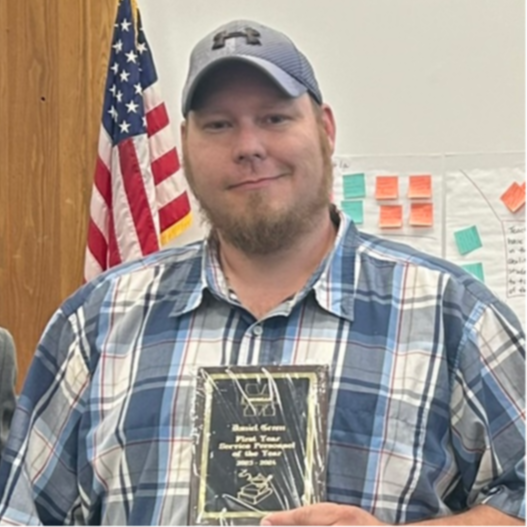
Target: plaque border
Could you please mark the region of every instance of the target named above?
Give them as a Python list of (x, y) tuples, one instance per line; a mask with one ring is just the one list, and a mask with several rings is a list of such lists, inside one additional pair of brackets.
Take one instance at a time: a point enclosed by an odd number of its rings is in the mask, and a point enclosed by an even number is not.
[[(328, 367), (324, 365), (275, 365), (204, 367), (199, 369), (196, 397), (196, 410), (198, 415), (201, 410), (203, 417), (203, 430), (199, 436), (192, 469), (197, 468), (198, 485), (190, 489), (194, 496), (190, 501), (190, 514), (192, 519), (206, 522), (242, 518), (259, 518), (274, 511), (257, 511), (205, 512), (206, 476), (208, 465), (209, 439), (214, 381), (234, 378), (245, 379), (259, 378), (266, 375), (273, 379), (288, 378), (309, 379), (307, 416), (306, 455), (304, 481), (309, 482), (309, 486), (302, 496), (304, 505), (310, 504), (314, 496), (320, 495), (320, 482), (316, 480), (317, 472), (313, 461), (316, 438), (314, 434), (319, 431), (319, 443), (323, 449), (324, 463), (319, 475), (322, 479), (325, 475), (326, 450), (326, 424), (328, 377)], [(322, 390), (323, 397), (316, 396)], [(318, 407), (315, 403), (318, 399), (321, 403)]]

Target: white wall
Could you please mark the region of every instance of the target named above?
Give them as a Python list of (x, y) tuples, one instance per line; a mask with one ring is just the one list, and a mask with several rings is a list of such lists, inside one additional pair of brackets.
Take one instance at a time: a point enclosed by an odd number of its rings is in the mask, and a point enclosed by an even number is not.
[(313, 63), (325, 100), (335, 109), (338, 129), (337, 154), (408, 154), (462, 152), (499, 152), (524, 150), (525, 87), (524, 0), (172, 0), (139, 0), (146, 34), (152, 48), (165, 98), (176, 132), (180, 121), (180, 97), (190, 51), (196, 41), (226, 21), (237, 18), (253, 19), (280, 29), (289, 35)]

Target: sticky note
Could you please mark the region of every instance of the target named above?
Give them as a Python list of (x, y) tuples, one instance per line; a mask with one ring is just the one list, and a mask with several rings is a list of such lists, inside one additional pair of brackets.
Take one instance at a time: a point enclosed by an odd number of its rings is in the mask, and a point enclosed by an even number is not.
[(509, 186), (509, 187), (502, 195), (500, 198), (507, 207), (511, 212), (517, 212), (525, 203), (525, 182), (521, 185), (515, 182)]
[(474, 276), (482, 282), (484, 282), (484, 276), (483, 267), (482, 263), (468, 263), (470, 264), (465, 264), (461, 265), (461, 267)]
[(455, 240), (460, 254), (464, 255), (469, 253), (483, 246), (476, 226), (471, 226), (471, 227), (457, 231), (454, 234)]
[(365, 183), (365, 173), (358, 173), (356, 174), (348, 174), (343, 176), (343, 187), (344, 199), (357, 198), (363, 198), (366, 196)]
[(347, 215), (351, 217), (355, 224), (363, 224), (364, 217), (363, 212), (363, 200), (347, 200), (341, 202), (341, 208)]
[(410, 211), (410, 218), (409, 222), (411, 226), (424, 227), (428, 227), (433, 225), (433, 203), (427, 203), (412, 203)]
[(380, 207), (379, 224), (381, 228), (397, 228), (402, 226), (403, 210), (402, 205), (383, 205)]
[(428, 198), (432, 198), (432, 179), (430, 175), (410, 175), (409, 178), (408, 197), (411, 199)]
[(397, 199), (399, 192), (399, 180), (398, 176), (376, 176), (376, 186), (375, 195), (377, 200)]

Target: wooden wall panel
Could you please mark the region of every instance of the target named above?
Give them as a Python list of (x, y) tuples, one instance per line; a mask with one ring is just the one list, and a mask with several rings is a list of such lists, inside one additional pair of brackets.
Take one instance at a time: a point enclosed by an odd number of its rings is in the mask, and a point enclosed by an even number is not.
[(95, 155), (82, 144), (86, 142), (87, 123), (89, 119), (86, 102), (88, 92), (86, 78), (87, 42), (83, 36), (88, 30), (87, 25), (85, 0), (70, 0), (66, 2), (58, 0), (58, 19), (59, 42), (69, 44), (59, 46), (57, 78), (60, 104), (60, 126), (58, 130), (58, 143), (60, 147), (59, 166), (60, 182), (59, 193), (61, 217), (60, 232), (56, 240), (60, 242), (61, 257), (60, 262), (61, 270), (59, 278), (61, 297), (76, 289), (82, 281), (82, 270), (79, 265), (79, 255), (83, 252), (86, 233), (87, 216), (78, 212), (87, 210), (87, 199), (90, 187), (89, 168)]
[(116, 0), (48, 0), (41, 2), (30, 0), (0, 0), (0, 325), (10, 330), (14, 337), (18, 353), (20, 387), (45, 324), (61, 302), (81, 284), (89, 203), (97, 145), (105, 73), (115, 10)]
[(8, 63), (7, 42), (9, 37), (7, 19), (7, 0), (0, 0), (0, 303), (5, 293), (4, 287), (6, 278), (6, 260), (5, 251), (6, 245), (7, 213), (6, 215), (8, 201), (7, 196), (8, 172), (8, 139), (9, 135), (8, 130), (7, 114), (8, 108)]

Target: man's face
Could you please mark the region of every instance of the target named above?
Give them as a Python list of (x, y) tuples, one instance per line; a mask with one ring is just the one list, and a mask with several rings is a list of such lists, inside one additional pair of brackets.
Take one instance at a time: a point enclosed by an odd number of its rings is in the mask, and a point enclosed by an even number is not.
[(334, 143), (334, 121), (329, 107), (315, 108), (307, 94), (295, 99), (287, 97), (263, 74), (251, 66), (234, 63), (209, 74), (203, 81), (194, 98), (193, 108), (182, 128), (183, 158), (187, 179), (207, 218), (223, 239), (248, 254), (266, 254), (290, 247), (300, 236), (316, 227), (328, 210), (332, 181), (331, 155)]

